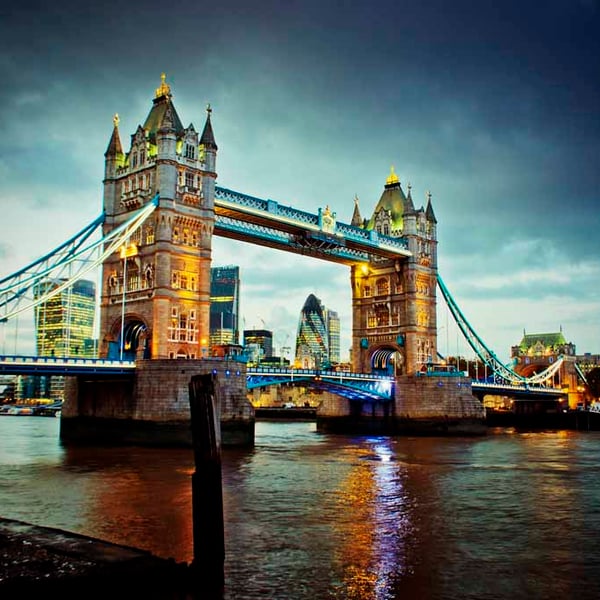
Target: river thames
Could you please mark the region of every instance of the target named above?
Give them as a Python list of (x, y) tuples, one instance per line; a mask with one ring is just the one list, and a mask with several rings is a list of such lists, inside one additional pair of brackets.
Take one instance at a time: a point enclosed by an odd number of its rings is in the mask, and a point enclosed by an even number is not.
[[(494, 428), (486, 437), (466, 438), (361, 437), (319, 434), (313, 422), (258, 422), (256, 426), (256, 443), (254, 449), (223, 449), (222, 460), (225, 531), (225, 599), (315, 600), (320, 599), (385, 600), (398, 599), (596, 599), (600, 597), (600, 433), (571, 431), (524, 433)], [(61, 446), (58, 417), (0, 417), (0, 516), (67, 530), (152, 551), (159, 556), (187, 562), (192, 561), (191, 478), (194, 468), (192, 450)]]

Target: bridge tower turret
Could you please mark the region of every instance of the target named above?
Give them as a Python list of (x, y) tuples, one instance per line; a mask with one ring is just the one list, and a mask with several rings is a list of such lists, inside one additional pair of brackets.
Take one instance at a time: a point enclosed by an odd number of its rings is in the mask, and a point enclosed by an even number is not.
[(201, 358), (208, 354), (211, 250), (214, 222), (214, 188), (217, 151), (209, 111), (201, 140), (193, 125), (183, 126), (173, 103), (171, 90), (163, 73), (150, 111), (143, 125), (139, 125), (131, 138), (131, 146), (127, 154), (122, 151), (116, 121), (106, 155), (104, 188), (105, 234), (129, 219), (132, 213), (146, 205), (158, 194), (160, 203), (153, 213), (131, 237), (127, 245), (104, 262), (102, 274), (100, 324), (100, 356), (167, 359), (172, 358)]
[(371, 231), (373, 236), (382, 235), (405, 238), (411, 255), (407, 258), (388, 259), (375, 257), (367, 264), (352, 266), (351, 273), (353, 321), (352, 344), (352, 360), (354, 369), (361, 372), (382, 371), (397, 375), (414, 373), (426, 362), (436, 360), (437, 349), (436, 300), (437, 266), (437, 242), (436, 221), (429, 195), (427, 208), (414, 209), (410, 184), (406, 196), (397, 176), (392, 168), (379, 201), (370, 219), (363, 221), (363, 227)]

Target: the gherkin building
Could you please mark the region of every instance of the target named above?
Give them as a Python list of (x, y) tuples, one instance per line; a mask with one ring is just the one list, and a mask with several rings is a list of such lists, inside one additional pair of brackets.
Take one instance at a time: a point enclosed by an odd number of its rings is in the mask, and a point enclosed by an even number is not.
[(296, 344), (296, 362), (298, 367), (305, 368), (323, 368), (329, 366), (329, 359), (328, 336), (326, 323), (324, 309), (320, 301), (314, 294), (310, 294), (306, 300), (300, 314)]

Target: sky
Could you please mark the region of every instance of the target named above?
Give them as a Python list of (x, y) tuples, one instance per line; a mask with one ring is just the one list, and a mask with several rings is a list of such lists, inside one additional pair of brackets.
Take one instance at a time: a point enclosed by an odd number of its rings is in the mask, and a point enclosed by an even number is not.
[[(438, 263), (440, 275), (468, 321), (491, 350), (504, 360), (525, 333), (562, 332), (579, 352), (600, 353), (600, 0), (542, 0), (298, 1), (203, 0), (163, 2), (33, 2), (26, 0), (0, 8), (0, 232), (0, 278), (7, 276), (66, 240), (101, 213), (104, 156), (117, 112), (123, 146), (146, 117), (164, 71), (181, 121), (201, 131), (209, 102), (217, 145), (217, 185), (312, 212), (328, 205), (342, 222), (350, 222), (356, 195), (363, 218), (371, 215), (393, 164), (405, 192), (410, 182), (415, 206), (425, 205), (428, 190), (438, 222)], [(214, 237), (213, 266), (240, 265), (242, 327), (273, 329), (275, 349), (293, 345), (301, 308), (311, 292), (341, 317), (342, 357), (347, 357), (352, 329), (349, 267)], [(438, 291), (439, 351), (473, 355), (453, 324)], [(15, 347), (25, 344), (27, 323), (21, 323)]]

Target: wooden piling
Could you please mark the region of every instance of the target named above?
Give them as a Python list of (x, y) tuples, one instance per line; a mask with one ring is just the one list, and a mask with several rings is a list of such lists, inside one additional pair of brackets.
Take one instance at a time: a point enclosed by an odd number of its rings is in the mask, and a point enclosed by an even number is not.
[(219, 599), (223, 597), (224, 589), (224, 561), (225, 557), (221, 457), (220, 412), (220, 405), (215, 375), (194, 375), (190, 380), (189, 389), (190, 413), (195, 466), (195, 471), (192, 475), (193, 558), (191, 569), (194, 578), (193, 587), (201, 595), (197, 597)]

